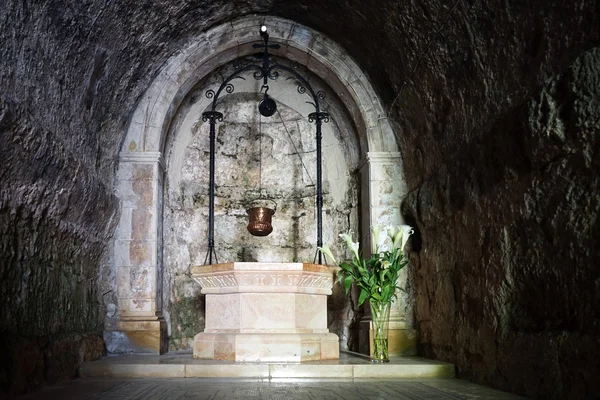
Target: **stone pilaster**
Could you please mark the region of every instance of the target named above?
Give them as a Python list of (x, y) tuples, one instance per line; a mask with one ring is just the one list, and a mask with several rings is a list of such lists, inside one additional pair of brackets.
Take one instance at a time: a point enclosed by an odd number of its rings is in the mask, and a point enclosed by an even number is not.
[(120, 167), (117, 174), (116, 191), (121, 200), (121, 220), (116, 233), (113, 258), (115, 259), (119, 320), (117, 330), (104, 332), (108, 351), (113, 353), (130, 352), (150, 352), (162, 354), (167, 351), (168, 343), (166, 324), (162, 316), (162, 208), (163, 176), (164, 168), (160, 152), (126, 152), (120, 154)]
[[(400, 210), (401, 203), (407, 193), (403, 177), (403, 167), (400, 152), (368, 152), (366, 159), (361, 168), (362, 205), (361, 248), (375, 251), (375, 244), (371, 241), (370, 225), (377, 224), (381, 226), (399, 225), (404, 223)], [(393, 302), (390, 313), (389, 350), (391, 355), (409, 355), (416, 354), (416, 332), (406, 315), (412, 314), (412, 308), (402, 293), (398, 293), (398, 300)], [(372, 339), (370, 335), (371, 318), (368, 303), (365, 303), (365, 315), (359, 325), (359, 352), (370, 355), (372, 351)], [(399, 272), (398, 285), (402, 287), (406, 285), (407, 274), (405, 268)], [(386, 234), (382, 232), (381, 239)]]

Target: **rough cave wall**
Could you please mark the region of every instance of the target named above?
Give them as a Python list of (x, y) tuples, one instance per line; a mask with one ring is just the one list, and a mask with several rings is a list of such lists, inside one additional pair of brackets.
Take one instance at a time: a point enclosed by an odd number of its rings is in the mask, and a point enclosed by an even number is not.
[[(421, 355), (455, 362), (460, 376), (537, 398), (582, 398), (600, 394), (600, 385), (595, 378), (600, 374), (598, 359), (600, 355), (600, 251), (600, 164), (598, 160), (600, 145), (600, 48), (581, 55), (567, 71), (553, 78), (528, 100), (499, 116), (459, 142), (446, 142), (446, 159), (452, 160), (426, 179), (410, 193), (404, 205), (404, 212), (418, 224), (420, 234), (412, 258), (416, 295), (416, 318)], [(422, 152), (422, 163), (439, 162), (434, 154)], [(442, 134), (438, 140), (447, 141)]]
[[(70, 30), (62, 31), (39, 9), (20, 10), (16, 2), (4, 1), (0, 9), (0, 231), (0, 391), (21, 392), (46, 383), (53, 383), (74, 377), (79, 362), (98, 358), (105, 353), (102, 338), (102, 293), (97, 283), (101, 265), (109, 266), (106, 257), (107, 243), (114, 226), (112, 222), (118, 206), (110, 190), (109, 175), (98, 173), (102, 162), (101, 148), (103, 141), (102, 128), (114, 128), (113, 122), (105, 124), (105, 109), (96, 103), (90, 81), (96, 82), (101, 74), (103, 56), (92, 47), (79, 49), (76, 57), (69, 46)], [(42, 14), (37, 20), (35, 12)]]
[(115, 200), (104, 184), (95, 175), (95, 168), (89, 157), (81, 157), (81, 153), (94, 148), (74, 139), (63, 143), (52, 128), (38, 122), (39, 112), (8, 98), (6, 94), (18, 97), (21, 93), (4, 91), (0, 100), (0, 157), (2, 164), (0, 172), (0, 295), (2, 299), (0, 323), (0, 385), (4, 390), (18, 392), (45, 382), (52, 383), (73, 377), (78, 363), (84, 360), (95, 359), (104, 353), (103, 340), (97, 335), (101, 333), (101, 295), (98, 291), (99, 264), (106, 261), (106, 246), (113, 224), (109, 223), (117, 208)]
[(101, 336), (101, 295), (98, 291), (98, 267), (104, 259), (110, 227), (107, 223), (116, 209), (115, 201), (105, 187), (89, 171), (83, 160), (61, 145), (48, 130), (35, 126), (30, 115), (20, 106), (0, 98), (0, 158), (3, 164), (0, 174), (0, 297), (0, 385), (5, 390), (17, 392), (45, 382), (52, 383), (74, 377), (77, 364), (82, 361), (100, 357), (105, 351)]
[[(248, 75), (245, 81), (237, 81), (234, 94), (222, 93), (217, 109), (224, 114), (223, 122), (217, 123), (216, 148), (215, 247), (219, 262), (247, 261), (272, 262), (313, 262), (316, 246), (315, 182), (316, 174), (315, 125), (308, 122), (306, 111), (314, 111), (314, 106), (306, 106), (307, 95), (298, 93), (296, 82), (282, 78), (270, 83), (269, 94), (278, 102), (278, 112), (271, 117), (260, 117), (256, 106), (263, 96), (258, 93), (261, 83)], [(171, 350), (192, 348), (194, 335), (204, 330), (204, 297), (200, 292), (200, 286), (189, 277), (189, 267), (204, 264), (207, 249), (209, 162), (209, 125), (201, 119), (204, 103), (200, 102), (208, 88), (218, 87), (222, 77), (234, 72), (229, 65), (213, 73), (190, 94), (173, 122), (168, 141), (168, 177), (165, 188), (164, 231), (164, 304), (168, 304), (163, 313), (169, 327), (169, 346)], [(321, 104), (331, 115), (330, 122), (323, 126), (323, 240), (339, 249), (338, 234), (349, 230), (358, 231), (358, 143), (355, 130), (338, 98), (315, 77), (299, 71), (309, 77), (315, 90), (325, 90), (326, 95)], [(354, 314), (349, 299), (339, 290), (329, 300), (329, 329), (340, 337), (343, 348), (347, 348), (350, 339), (349, 326)], [(254, 237), (247, 231), (248, 217), (246, 210), (255, 205), (277, 209), (272, 220), (273, 232), (267, 237)]]
[[(598, 277), (597, 226), (597, 163), (589, 161), (597, 142), (590, 130), (597, 130), (597, 119), (571, 104), (580, 94), (562, 86), (567, 81), (581, 87), (598, 86), (587, 78), (563, 78), (557, 90), (546, 89), (560, 106), (558, 119), (572, 132), (564, 138), (545, 138), (543, 124), (529, 121), (543, 120), (545, 105), (535, 112), (547, 80), (564, 72), (583, 52), (600, 44), (598, 2), (579, 1), (567, 2), (509, 1), (395, 2), (365, 9), (360, 13), (349, 12), (344, 24), (334, 21), (323, 30), (351, 52), (372, 79), (389, 112), (403, 157), (410, 195), (402, 208), (408, 222), (418, 227), (409, 277), (416, 291), (416, 315), (421, 354), (455, 363), (461, 376), (506, 390), (541, 398), (596, 398), (600, 390), (594, 383), (599, 355), (598, 332)], [(299, 22), (318, 26), (318, 13), (299, 14)], [(321, 14), (333, 13), (331, 3), (322, 3)], [(594, 107), (588, 94), (579, 100)], [(504, 299), (518, 306), (499, 306)], [(545, 151), (558, 158), (553, 163)], [(366, 26), (381, 27), (371, 32)], [(507, 335), (505, 326), (514, 326)]]

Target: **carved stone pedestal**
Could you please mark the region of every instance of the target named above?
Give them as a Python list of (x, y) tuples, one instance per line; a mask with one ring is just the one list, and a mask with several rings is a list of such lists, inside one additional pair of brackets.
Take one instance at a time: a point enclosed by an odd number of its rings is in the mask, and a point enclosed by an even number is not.
[(196, 267), (192, 268), (192, 276), (202, 287), (202, 293), (206, 294), (206, 317), (205, 330), (195, 336), (193, 358), (228, 360), (250, 362), (266, 361), (283, 362), (334, 359), (339, 358), (339, 338), (327, 330), (327, 295), (330, 295), (333, 282), (331, 271), (326, 266), (304, 263), (247, 263), (238, 262)]

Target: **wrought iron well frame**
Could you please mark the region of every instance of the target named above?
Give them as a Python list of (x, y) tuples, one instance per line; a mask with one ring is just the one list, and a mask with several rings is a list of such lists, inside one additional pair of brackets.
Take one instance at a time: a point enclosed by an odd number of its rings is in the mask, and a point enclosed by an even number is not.
[[(298, 85), (298, 91), (301, 95), (307, 92), (312, 98), (315, 112), (308, 115), (309, 122), (314, 122), (316, 126), (316, 163), (317, 175), (316, 179), (317, 231), (317, 247), (322, 247), (322, 208), (323, 204), (322, 185), (322, 170), (321, 166), (322, 160), (321, 150), (322, 134), (321, 127), (323, 123), (329, 122), (329, 114), (321, 110), (319, 101), (324, 99), (325, 95), (322, 91), (315, 92), (309, 82), (293, 68), (271, 61), (268, 48), (278, 49), (280, 44), (268, 44), (269, 36), (266, 27), (262, 26), (260, 30), (260, 34), (263, 44), (254, 43), (253, 48), (263, 48), (262, 64), (253, 64), (237, 66), (232, 74), (226, 77), (216, 92), (211, 89), (206, 92), (206, 97), (212, 100), (211, 109), (202, 113), (202, 122), (209, 122), (210, 126), (209, 136), (210, 146), (209, 210), (208, 249), (204, 264), (213, 264), (213, 255), (215, 263), (219, 262), (215, 251), (214, 240), (214, 208), (215, 186), (215, 148), (216, 122), (223, 122), (223, 114), (216, 110), (217, 100), (224, 89), (228, 93), (235, 91), (231, 81), (236, 78), (242, 78), (244, 72), (254, 71), (253, 76), (256, 80), (264, 79), (262, 88), (268, 90), (268, 80), (276, 80), (279, 76), (279, 70), (289, 73)], [(322, 253), (317, 249), (313, 262), (322, 263)]]

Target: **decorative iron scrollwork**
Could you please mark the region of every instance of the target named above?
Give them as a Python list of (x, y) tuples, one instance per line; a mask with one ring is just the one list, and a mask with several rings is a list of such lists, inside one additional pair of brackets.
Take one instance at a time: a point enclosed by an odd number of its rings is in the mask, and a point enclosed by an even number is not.
[(270, 68), (268, 72), (268, 78), (272, 80), (277, 80), (279, 76), (279, 72), (273, 69), (273, 67)]
[(316, 112), (314, 113), (309, 113), (308, 118), (309, 122), (316, 122), (320, 124), (321, 122), (328, 123), (329, 121), (329, 114), (325, 112)]
[(288, 80), (293, 80), (296, 85), (297, 85), (297, 89), (298, 93), (303, 94), (305, 94), (307, 91), (306, 87), (304, 86), (302, 82), (300, 82), (295, 76), (291, 76), (285, 79)]
[(255, 80), (259, 80), (264, 78), (264, 75), (263, 70), (258, 70), (253, 73), (253, 76)]
[(207, 111), (203, 113), (202, 114), (202, 118), (203, 122), (211, 121), (209, 122), (211, 123), (222, 122), (223, 120), (223, 114), (219, 112), (215, 111)]

